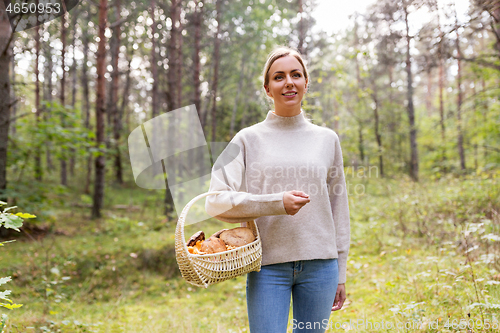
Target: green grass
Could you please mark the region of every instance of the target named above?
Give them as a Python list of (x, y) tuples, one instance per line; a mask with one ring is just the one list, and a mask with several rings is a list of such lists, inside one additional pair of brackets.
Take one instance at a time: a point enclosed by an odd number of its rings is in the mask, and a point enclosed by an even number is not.
[[(24, 237), (0, 249), (0, 276), (12, 276), (13, 280), (6, 285), (12, 292), (12, 299), (24, 306), (12, 311), (0, 310), (10, 315), (5, 332), (249, 332), (246, 309), (244, 276), (203, 289), (190, 286), (179, 275), (175, 259), (174, 244), (175, 221), (161, 218), (162, 193), (138, 190), (132, 186), (108, 188), (104, 219), (90, 220), (88, 209), (72, 206), (89, 199), (70, 191), (62, 193), (64, 204), (53, 207), (56, 217), (50, 235), (35, 241)], [(351, 330), (359, 332), (385, 331), (396, 332), (416, 331), (427, 332), (443, 332), (466, 331), (457, 327), (445, 328), (446, 322), (458, 324), (461, 318), (474, 320), (474, 331), (479, 331), (477, 323), (486, 321), (497, 324), (500, 319), (500, 249), (499, 242), (491, 240), (491, 235), (500, 235), (500, 174), (490, 173), (459, 179), (451, 177), (416, 184), (405, 179), (347, 178), (349, 183), (364, 189), (350, 195), (351, 228), (352, 232), (346, 285), (348, 298), (342, 310), (331, 314), (328, 332), (343, 331), (338, 327), (343, 323), (355, 323)], [(208, 234), (228, 225), (217, 220), (186, 226), (186, 237), (201, 229)], [(420, 324), (410, 329), (375, 329), (383, 321), (395, 325), (416, 321)], [(140, 210), (128, 212), (111, 208), (117, 204), (130, 204), (142, 206)], [(366, 329), (361, 320), (369, 323)]]

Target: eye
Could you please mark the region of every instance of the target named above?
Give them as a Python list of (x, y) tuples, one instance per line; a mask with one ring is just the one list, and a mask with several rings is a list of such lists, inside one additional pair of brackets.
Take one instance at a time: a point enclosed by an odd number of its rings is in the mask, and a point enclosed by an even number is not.
[(275, 75), (275, 80), (277, 80), (283, 78), (283, 76), (281, 75), (277, 75), (276, 77)]
[(299, 73), (295, 73), (294, 76), (297, 77), (301, 77), (301, 74)]

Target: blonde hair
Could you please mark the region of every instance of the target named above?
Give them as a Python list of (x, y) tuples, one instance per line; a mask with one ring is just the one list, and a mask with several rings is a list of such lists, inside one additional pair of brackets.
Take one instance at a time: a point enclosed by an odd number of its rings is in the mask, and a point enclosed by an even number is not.
[(307, 81), (307, 87), (309, 84), (309, 76), (308, 72), (301, 55), (297, 50), (290, 47), (284, 46), (279, 46), (273, 50), (268, 56), (263, 72), (263, 84), (266, 88), (269, 84), (269, 72), (270, 68), (275, 61), (280, 58), (287, 56), (294, 56), (299, 62), (303, 66), (304, 76)]

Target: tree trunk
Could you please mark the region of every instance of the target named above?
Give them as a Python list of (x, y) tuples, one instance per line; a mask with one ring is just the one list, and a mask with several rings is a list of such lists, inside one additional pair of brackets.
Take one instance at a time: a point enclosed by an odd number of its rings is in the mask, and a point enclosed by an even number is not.
[(151, 0), (151, 17), (153, 22), (151, 26), (152, 32), (151, 30), (152, 35), (151, 42), (152, 42), (151, 57), (151, 70), (153, 79), (152, 88), (152, 118), (155, 118), (158, 114), (158, 84), (159, 86), (158, 77), (157, 61), (156, 42), (156, 37), (155, 39), (156, 29), (155, 9), (156, 7), (155, 0)]
[[(482, 117), (483, 123), (487, 123), (487, 116), (489, 107), (487, 98), (483, 97), (481, 105), (482, 105), (481, 109), (482, 113)], [(481, 76), (481, 80), (482, 94), (486, 94), (486, 85), (484, 76)], [(486, 49), (484, 44), (486, 37), (484, 33), (482, 33), (482, 36), (480, 40), (481, 48), (482, 50)], [(487, 149), (483, 149), (483, 157), (486, 164), (488, 156), (488, 151)], [(484, 141), (483, 139), (483, 143), (484, 145)]]
[(237, 108), (239, 99), (240, 92), (241, 94), (244, 78), (244, 73), (246, 61), (246, 58), (243, 54), (242, 59), (242, 61), (240, 75), (238, 85), (238, 90), (237, 90), (234, 102), (231, 119), (230, 126), (230, 136), (232, 139), (235, 128), (235, 121), (237, 112)]
[(213, 93), (212, 98), (212, 109), (211, 113), (212, 121), (212, 142), (216, 142), (216, 127), (217, 121), (216, 117), (217, 101), (218, 83), (218, 79), (220, 60), (220, 45), (221, 23), (222, 8), (221, 10), (222, 0), (216, 0), (216, 12), (217, 30), (215, 38), (214, 53), (214, 74), (212, 88)]
[(374, 129), (376, 142), (377, 142), (378, 150), (379, 163), (380, 175), (383, 179), (384, 175), (383, 156), (382, 147), (382, 143), (381, 136), (379, 132), (379, 116), (378, 112), (379, 104), (378, 99), (376, 82), (374, 80), (373, 83), (373, 91), (372, 96), (374, 103), (374, 110), (373, 108), (374, 113), (375, 127)]
[[(125, 113), (127, 103), (130, 89), (130, 83), (131, 77), (130, 79), (132, 56), (128, 62), (128, 69), (126, 73), (126, 80), (125, 85), (124, 92), (121, 105), (116, 114), (114, 127), (116, 128), (115, 135), (115, 140), (118, 144), (120, 142), (121, 134), (123, 127), (123, 116)], [(117, 143), (117, 154), (115, 157), (115, 162), (116, 178), (121, 179), (121, 183), (123, 183), (123, 169), (122, 165), (121, 154), (119, 150), (119, 146)]]
[(13, 104), (12, 103), (11, 110), (11, 116), (13, 119), (10, 125), (12, 136), (15, 136), (17, 131), (16, 124), (17, 105), (16, 100), (16, 95), (15, 91), (14, 86), (16, 80), (15, 76), (16, 70), (15, 72), (16, 62), (14, 56), (12, 56), (11, 59), (11, 71), (10, 69), (11, 75), (11, 100)]
[(403, 3), (403, 8), (405, 16), (404, 16), (406, 27), (406, 67), (408, 84), (407, 97), (407, 111), (409, 120), (410, 134), (410, 147), (411, 151), (410, 164), (410, 176), (414, 181), (418, 181), (419, 175), (419, 166), (417, 144), (417, 132), (415, 122), (415, 114), (413, 100), (412, 72), (411, 67), (410, 41), (411, 39), (409, 31), (408, 10), (407, 4)]
[(300, 16), (299, 25), (299, 35), (298, 50), (300, 54), (305, 56), (304, 49), (304, 42), (305, 38), (303, 16), (303, 2), (302, 0), (298, 0), (298, 12)]
[(360, 156), (361, 165), (362, 164), (364, 164), (365, 160), (364, 150), (363, 137), (363, 129), (361, 120), (357, 119), (358, 125), (358, 138), (359, 140), (358, 145)]
[(200, 44), (201, 40), (201, 27), (203, 14), (204, 2), (203, 0), (195, 0), (196, 7), (193, 18), (194, 32), (194, 47), (193, 64), (194, 62), (193, 83), (194, 94), (193, 96), (194, 104), (196, 109), (201, 122), (201, 103), (200, 80), (200, 75), (201, 69), (200, 56), (201, 48)]
[[(393, 103), (394, 98), (393, 87), (392, 83), (394, 82), (393, 74), (394, 70), (393, 65), (389, 64), (388, 68), (388, 72), (389, 82), (387, 89), (388, 89), (389, 99), (389, 103)], [(395, 117), (390, 117), (388, 126), (390, 131), (393, 135), (396, 131), (396, 121)]]
[[(193, 14), (194, 38), (193, 71), (193, 98), (194, 104), (196, 108), (199, 120), (202, 125), (202, 129), (204, 132), (204, 129), (201, 111), (201, 103), (200, 80), (201, 65), (200, 61), (201, 43), (201, 28), (203, 15), (204, 1), (202, 0), (195, 0), (195, 10)], [(199, 169), (201, 175), (205, 167), (205, 161), (202, 150), (197, 150), (198, 154), (193, 158), (197, 161), (195, 163), (194, 160), (192, 165), (197, 165)], [(200, 177), (200, 182), (202, 180)]]
[[(155, 35), (156, 33), (156, 17), (155, 13), (156, 5), (155, 0), (151, 0), (150, 9), (151, 7), (151, 19), (152, 17), (151, 32), (152, 37), (151, 40), (152, 44), (151, 53), (151, 71), (153, 80), (152, 85), (152, 118), (156, 118), (158, 115), (159, 98), (158, 94), (159, 88), (159, 80), (157, 60), (156, 39)], [(157, 146), (159, 143), (160, 129), (155, 123), (153, 127), (153, 134), (152, 138), (148, 138), (150, 146)], [(169, 59), (169, 66), (172, 65), (173, 67), (168, 70), (175, 70), (176, 63), (175, 60), (175, 56), (171, 56)], [(176, 105), (176, 100), (174, 99), (173, 103)], [(168, 136), (172, 135), (170, 130)], [(168, 187), (168, 183), (166, 181), (166, 187)], [(176, 131), (174, 130), (172, 125), (172, 131)], [(175, 36), (174, 32), (171, 33)], [(171, 59), (173, 63), (170, 63)]]
[[(71, 57), (73, 61), (71, 65), (71, 106), (73, 111), (75, 110), (76, 98), (76, 65), (75, 52), (76, 30), (76, 21), (78, 16), (75, 11), (73, 18), (72, 26), (73, 36), (71, 43), (72, 53)], [(75, 175), (76, 151), (72, 146), (69, 151), (69, 173), (72, 179)]]
[[(45, 66), (44, 76), (44, 80), (46, 83), (46, 96), (43, 98), (51, 104), (53, 100), (53, 83), (52, 78), (53, 68), (53, 64), (51, 48), (48, 42), (45, 51), (45, 57), (47, 60), (47, 66)], [(51, 147), (52, 149), (52, 142), (48, 141), (45, 145), (46, 159), (46, 167), (48, 172), (50, 173), (54, 170), (54, 166), (52, 162)], [(43, 117), (45, 122), (48, 122), (52, 115), (48, 112), (44, 112)]]
[[(107, 0), (100, 0), (99, 7), (99, 40), (97, 52), (97, 85), (96, 89), (97, 93), (96, 104), (96, 146), (99, 150), (104, 141), (105, 129), (105, 96), (105, 67), (106, 45), (105, 33), (107, 21)], [(104, 153), (101, 150), (95, 160), (95, 175), (94, 190), (92, 214), (92, 218), (100, 218), (104, 195), (105, 161)]]
[[(110, 98), (111, 104), (107, 111), (111, 113), (113, 121), (113, 135), (115, 148), (114, 157), (114, 168), (116, 181), (120, 184), (123, 184), (123, 178), (120, 145), (121, 119), (118, 110), (118, 102), (119, 72), (119, 68), (118, 68), (121, 40), (121, 24), (118, 24), (113, 27), (113, 43), (111, 44), (112, 64), (113, 70), (111, 75), (112, 79), (111, 84), (111, 94)], [(121, 12), (121, 0), (116, 0), (115, 3), (116, 8), (115, 15), (115, 19), (118, 23), (121, 18), (120, 12)], [(152, 26), (156, 26), (154, 22)]]
[[(201, 124), (206, 137), (208, 137), (207, 133), (208, 129), (206, 128), (208, 125), (208, 116), (211, 105), (212, 98), (211, 97), (212, 92), (206, 94), (205, 98), (205, 102), (203, 108), (201, 112)], [(213, 66), (209, 66), (209, 73), (207, 77), (207, 82), (213, 81)]]
[(461, 62), (460, 57), (461, 59), (461, 54), (459, 38), (458, 27), (458, 19), (455, 11), (456, 26), (455, 24), (456, 38), (457, 60), (458, 69), (457, 76), (457, 87), (458, 91), (457, 100), (457, 124), (458, 140), (457, 144), (460, 160), (460, 167), (462, 171), (466, 170), (464, 150), (463, 141), (462, 122), (461, 111), (463, 98), (462, 95), (462, 83)]
[(430, 62), (428, 59), (428, 63), (426, 67), (427, 81), (426, 103), (427, 115), (429, 117), (431, 117), (432, 113), (432, 70)]
[[(128, 61), (128, 68), (126, 74), (125, 84), (124, 91), (122, 99), (121, 106), (119, 110), (119, 117), (118, 117), (120, 121), (120, 130), (123, 129), (123, 117), (126, 113), (128, 119), (128, 113), (130, 113), (126, 111), (127, 107), (130, 88), (131, 82), (131, 64), (133, 57), (132, 55)], [(126, 131), (128, 134), (129, 130), (129, 125), (127, 122), (127, 127)]]
[(493, 26), (494, 30), (495, 28), (495, 33), (497, 37), (496, 42), (496, 47), (499, 54), (500, 56), (500, 2), (497, 0), (492, 11), (492, 15), (494, 23)]
[[(35, 31), (35, 50), (36, 54), (35, 59), (35, 66), (34, 70), (35, 78), (35, 99), (36, 117), (37, 129), (39, 126), (41, 116), (40, 95), (39, 65), (40, 45), (40, 26), (37, 25), (34, 29)], [(37, 148), (35, 152), (35, 161), (34, 169), (35, 179), (38, 181), (42, 181), (42, 177), (41, 154), (41, 149)]]
[(443, 165), (446, 160), (445, 130), (444, 107), (444, 99), (443, 95), (444, 87), (444, 79), (445, 68), (443, 47), (444, 39), (444, 33), (442, 32), (442, 28), (440, 22), (440, 17), (438, 14), (438, 29), (439, 27), (440, 40), (438, 48), (439, 68), (439, 105), (440, 123), (442, 146), (442, 153), (441, 160), (443, 164), (442, 169), (446, 171), (447, 168)]
[(3, 192), (7, 189), (7, 162), (8, 142), (10, 119), (10, 109), (11, 105), (10, 94), (10, 81), (9, 70), (11, 58), (12, 55), (10, 45), (12, 34), (10, 23), (5, 11), (4, 2), (0, 2), (0, 200), (7, 201), (6, 196)]
[[(358, 127), (358, 136), (359, 140), (358, 144), (361, 164), (364, 164), (365, 160), (364, 149), (363, 132), (362, 134), (363, 128), (363, 124), (362, 117), (357, 117)], [(356, 53), (355, 60), (355, 64), (357, 84), (356, 101), (356, 105), (359, 106), (360, 104), (360, 96), (359, 91), (363, 89), (360, 73), (359, 61)], [(358, 25), (357, 21), (355, 21), (354, 34), (354, 45), (355, 49), (359, 49)]]
[[(90, 101), (88, 74), (88, 66), (87, 64), (89, 60), (88, 58), (89, 50), (89, 38), (88, 33), (86, 29), (82, 38), (83, 48), (83, 55), (82, 72), (81, 77), (83, 94), (82, 99), (82, 109), (83, 113), (82, 118), (84, 121), (84, 127), (90, 131)], [(90, 194), (90, 187), (92, 170), (91, 166), (92, 162), (92, 153), (89, 151), (87, 151), (86, 165), (87, 163), (84, 191), (85, 194)]]
[[(61, 17), (61, 36), (62, 48), (61, 61), (62, 75), (60, 83), (60, 102), (62, 107), (66, 106), (65, 105), (65, 76), (66, 72), (65, 68), (66, 34), (66, 29), (65, 25), (66, 21), (66, 12)], [(60, 164), (61, 168), (60, 172), (61, 181), (61, 185), (67, 186), (67, 172), (66, 149), (61, 147), (61, 153)], [(61, 115), (61, 125), (64, 129), (66, 126), (66, 121), (64, 111)]]
[[(72, 64), (71, 69), (72, 83), (71, 104), (73, 113), (75, 109), (77, 90), (77, 70), (76, 72), (77, 66), (75, 56), (75, 45), (77, 32), (77, 11), (75, 8), (72, 24), (72, 29), (73, 33), (72, 40)], [(72, 147), (70, 150), (70, 160), (69, 167), (70, 175), (73, 179), (75, 170), (76, 158), (76, 150)]]
[(337, 93), (338, 89), (337, 79), (335, 75), (332, 75), (333, 85), (333, 113), (332, 111), (333, 122), (332, 127), (335, 132), (340, 135), (339, 132), (340, 107)]
[(184, 28), (183, 27), (181, 19), (181, 10), (182, 6), (180, 4), (179, 7), (178, 18), (177, 22), (179, 22), (179, 27), (177, 32), (178, 36), (177, 52), (176, 59), (177, 64), (176, 65), (177, 75), (178, 79), (177, 99), (177, 104), (176, 102), (178, 108), (182, 106), (182, 85), (183, 53), (183, 37), (182, 32)]
[[(172, 24), (170, 32), (170, 39), (168, 45), (169, 66), (168, 71), (168, 84), (167, 101), (170, 110), (174, 110), (180, 107), (179, 100), (181, 85), (181, 77), (177, 77), (181, 71), (178, 67), (180, 63), (178, 57), (180, 57), (179, 51), (180, 47), (181, 24), (180, 20), (181, 16), (181, 8), (182, 0), (172, 0), (170, 8), (170, 16)], [(174, 203), (172, 195), (168, 186), (168, 182), (166, 182), (166, 189), (164, 202), (165, 204), (165, 215), (169, 217), (174, 211)], [(170, 121), (168, 128), (169, 138), (174, 138), (177, 134), (177, 130), (173, 121)], [(175, 179), (177, 167), (174, 165), (170, 165), (168, 177)]]

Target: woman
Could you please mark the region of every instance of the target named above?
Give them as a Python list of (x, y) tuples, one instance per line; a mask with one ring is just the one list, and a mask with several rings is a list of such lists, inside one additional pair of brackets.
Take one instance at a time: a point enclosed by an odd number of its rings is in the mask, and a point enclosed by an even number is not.
[(291, 295), (293, 306), (292, 332), (323, 332), (330, 326), (329, 316), (332, 311), (341, 309), (345, 300), (346, 265), (350, 239), (349, 211), (341, 148), (337, 134), (330, 129), (312, 124), (301, 109), (301, 101), (307, 90), (309, 79), (307, 69), (299, 53), (289, 47), (279, 47), (269, 55), (264, 70), (264, 90), (274, 103), (274, 111), (269, 111), (265, 120), (238, 132), (230, 143), (239, 148), (236, 154), (228, 146), (219, 159), (231, 162), (222, 168), (213, 168), (210, 191), (227, 191), (227, 193), (207, 197), (206, 210), (210, 215), (227, 222), (242, 222), (255, 219), (261, 236), (263, 254), (261, 271), (247, 274), (247, 307), (251, 333), (271, 332), (276, 333), (286, 332), (287, 328)]

